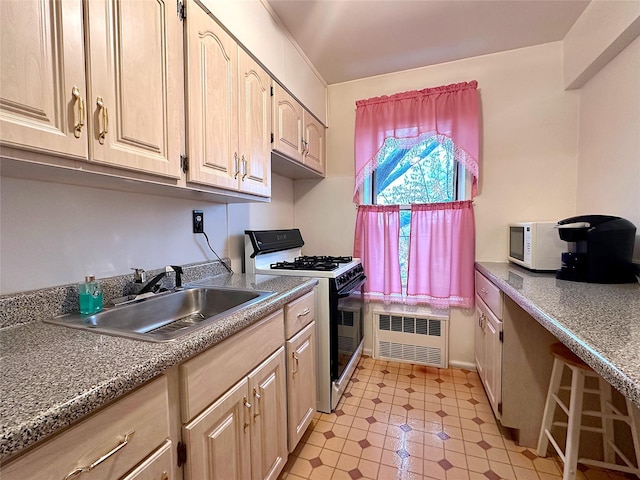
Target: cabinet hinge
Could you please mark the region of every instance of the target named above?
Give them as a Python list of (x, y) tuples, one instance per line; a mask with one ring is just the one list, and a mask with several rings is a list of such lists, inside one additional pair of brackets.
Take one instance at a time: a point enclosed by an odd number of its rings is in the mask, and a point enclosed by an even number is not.
[(184, 174), (185, 173), (186, 174), (189, 170), (189, 161), (187, 156), (183, 155), (181, 155), (180, 158), (180, 166)]
[(503, 405), (502, 402), (499, 402), (497, 408), (499, 413), (502, 414), (503, 409)]
[(275, 134), (271, 133), (271, 143), (274, 143), (274, 135)]
[(186, 464), (187, 456), (187, 449), (186, 444), (180, 441), (177, 445), (177, 457), (178, 467), (181, 467), (182, 465)]
[(505, 332), (501, 331), (499, 333), (499, 340), (502, 344), (504, 341), (504, 333)]
[(186, 19), (186, 14), (185, 5), (182, 0), (178, 0), (177, 3), (177, 14), (180, 20), (183, 21)]

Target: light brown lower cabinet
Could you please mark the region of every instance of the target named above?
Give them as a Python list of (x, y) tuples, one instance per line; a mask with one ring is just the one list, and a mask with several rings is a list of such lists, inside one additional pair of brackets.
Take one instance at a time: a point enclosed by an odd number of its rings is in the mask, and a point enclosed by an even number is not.
[[(116, 479), (129, 480), (172, 480), (177, 478), (174, 471), (176, 463), (173, 459), (175, 452), (168, 440), (170, 435), (167, 378), (163, 375), (131, 393), (52, 439), (43, 443), (14, 461), (1, 467), (0, 478), (4, 480), (111, 480)], [(161, 476), (166, 472), (166, 479)]]
[(316, 410), (316, 364), (315, 341), (315, 321), (313, 321), (292, 338), (286, 342), (287, 360), (287, 376), (288, 384), (287, 388), (288, 406), (288, 437), (289, 453), (293, 452), (312, 420)]
[(174, 446), (170, 439), (167, 441), (129, 474), (125, 476), (122, 480), (176, 480), (180, 478), (173, 473), (174, 457), (172, 453)]
[(185, 480), (209, 480), (276, 479), (286, 462), (288, 453), (286, 447), (286, 388), (284, 350), (282, 346), (266, 360), (192, 421), (183, 427), (183, 437), (188, 453), (185, 468)]
[(294, 449), (313, 418), (316, 400), (315, 349), (315, 293), (309, 292), (222, 342), (186, 361), (59, 434), (0, 467), (0, 479), (5, 480), (261, 480), (276, 480), (286, 463), (289, 451)]

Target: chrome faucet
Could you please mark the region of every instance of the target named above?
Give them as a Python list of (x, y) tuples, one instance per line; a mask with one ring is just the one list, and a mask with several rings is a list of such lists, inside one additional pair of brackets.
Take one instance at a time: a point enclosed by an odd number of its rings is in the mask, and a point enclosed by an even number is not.
[(182, 289), (182, 280), (181, 276), (183, 272), (182, 267), (178, 266), (166, 266), (165, 271), (160, 273), (152, 278), (137, 294), (140, 295), (147, 293), (157, 293), (160, 288), (158, 282), (163, 278), (170, 272), (175, 272), (176, 276), (175, 285), (176, 289)]

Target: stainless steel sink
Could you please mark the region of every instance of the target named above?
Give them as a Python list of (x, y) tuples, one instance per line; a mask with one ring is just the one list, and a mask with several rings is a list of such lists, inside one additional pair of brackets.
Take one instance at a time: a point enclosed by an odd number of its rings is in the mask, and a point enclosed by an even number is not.
[(69, 314), (45, 320), (49, 323), (100, 333), (120, 336), (154, 342), (165, 342), (173, 340), (225, 317), (232, 313), (261, 301), (275, 293), (273, 292), (216, 287), (190, 287), (183, 290), (165, 293), (135, 301), (117, 307), (106, 309), (94, 315)]

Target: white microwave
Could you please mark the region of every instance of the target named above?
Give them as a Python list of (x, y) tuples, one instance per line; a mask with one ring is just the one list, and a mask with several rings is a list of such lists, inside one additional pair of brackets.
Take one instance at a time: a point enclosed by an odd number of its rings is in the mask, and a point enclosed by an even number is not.
[(555, 222), (522, 222), (509, 224), (509, 249), (508, 260), (533, 271), (555, 271), (561, 267), (561, 253), (567, 249), (567, 243), (560, 239)]

